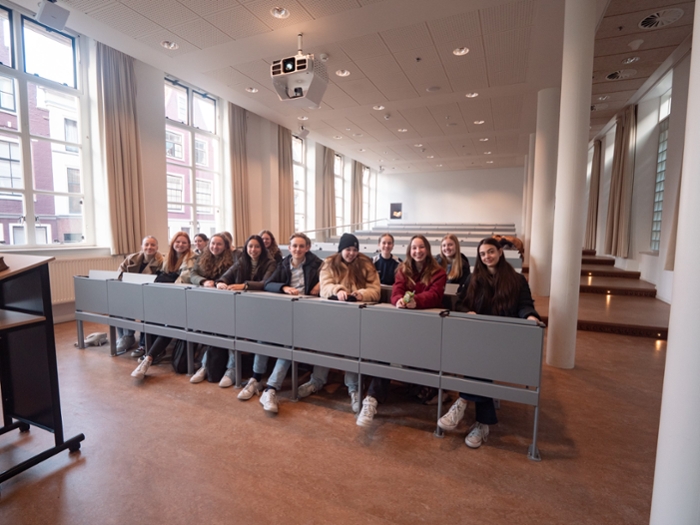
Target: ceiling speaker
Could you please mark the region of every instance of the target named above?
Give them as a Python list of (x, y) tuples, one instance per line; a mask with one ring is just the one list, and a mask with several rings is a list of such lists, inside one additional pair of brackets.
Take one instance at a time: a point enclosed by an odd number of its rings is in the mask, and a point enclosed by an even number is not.
[(54, 0), (43, 0), (40, 5), (39, 10), (35, 17), (35, 20), (51, 28), (59, 31), (63, 30), (67, 21), (70, 11), (63, 8), (57, 5)]

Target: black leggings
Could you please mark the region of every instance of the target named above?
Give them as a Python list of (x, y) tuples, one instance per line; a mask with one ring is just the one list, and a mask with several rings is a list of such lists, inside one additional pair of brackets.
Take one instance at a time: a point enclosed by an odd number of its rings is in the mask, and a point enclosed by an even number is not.
[(173, 339), (169, 337), (158, 336), (149, 347), (147, 354), (149, 356), (154, 360), (159, 357), (165, 352), (167, 347)]

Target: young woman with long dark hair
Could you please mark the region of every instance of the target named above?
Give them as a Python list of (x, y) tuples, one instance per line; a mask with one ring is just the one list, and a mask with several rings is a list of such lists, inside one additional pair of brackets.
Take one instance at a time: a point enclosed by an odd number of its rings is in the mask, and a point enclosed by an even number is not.
[(282, 254), (279, 248), (275, 238), (271, 231), (267, 230), (263, 230), (258, 234), (263, 240), (266, 248), (272, 259), (277, 263), (281, 262), (283, 258)]
[[(535, 308), (527, 281), (523, 275), (517, 273), (504, 257), (502, 248), (497, 240), (492, 238), (485, 238), (478, 244), (478, 254), (474, 269), (463, 290), (458, 303), (459, 309), (469, 313), (495, 316), (514, 317), (539, 321), (540, 317)], [(445, 430), (454, 430), (464, 417), (468, 401), (474, 401), (476, 410), (476, 421), (471, 427), (465, 439), (465, 444), (471, 448), (478, 448), (489, 437), (489, 426), (498, 422), (493, 399), (485, 397), (461, 393), (459, 397), (446, 414), (439, 420), (438, 425)]]

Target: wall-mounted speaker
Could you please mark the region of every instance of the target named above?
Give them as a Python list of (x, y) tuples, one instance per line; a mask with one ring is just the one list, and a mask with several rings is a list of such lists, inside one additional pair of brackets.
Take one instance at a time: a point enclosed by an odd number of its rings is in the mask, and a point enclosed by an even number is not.
[(66, 24), (70, 11), (59, 6), (53, 1), (47, 0), (43, 0), (40, 5), (39, 10), (35, 17), (35, 20), (49, 27), (60, 31), (63, 30)]

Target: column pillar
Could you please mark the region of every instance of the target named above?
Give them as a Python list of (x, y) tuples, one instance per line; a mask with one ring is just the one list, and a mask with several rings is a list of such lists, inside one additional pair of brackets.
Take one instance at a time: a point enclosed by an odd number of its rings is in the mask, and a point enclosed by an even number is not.
[(533, 293), (540, 296), (550, 296), (555, 194), (557, 166), (557, 154), (559, 119), (559, 104), (560, 100), (558, 88), (547, 88), (538, 92), (534, 169), (534, 183), (532, 205), (532, 219), (528, 282)]
[[(697, 261), (700, 257), (700, 247), (697, 243), (679, 242), (676, 249), (666, 362), (662, 396), (661, 413), (652, 499), (650, 525), (666, 524), (683, 525), (697, 524), (700, 517), (698, 498), (700, 491), (700, 419), (697, 414), (700, 407), (700, 384), (697, 377), (700, 370), (700, 355), (695, 328), (700, 318), (700, 274), (697, 269)], [(691, 57), (687, 113), (677, 235), (677, 239), (688, 239), (700, 226), (700, 209), (696, 201), (700, 191), (700, 150), (697, 146), (700, 139), (700, 54), (694, 52)], [(693, 32), (693, 50), (700, 49), (700, 32)], [(694, 15), (696, 27), (700, 24), (700, 9)]]
[(534, 163), (535, 141), (535, 134), (531, 133), (529, 139), (529, 152), (527, 158), (527, 182), (525, 185), (526, 192), (524, 197), (527, 203), (525, 221), (523, 232), (524, 251), (523, 264), (529, 265), (531, 232), (532, 226), (532, 204), (534, 180)]
[(546, 359), (547, 364), (561, 368), (573, 368), (575, 361), (575, 348), (577, 328), (578, 303), (585, 216), (584, 211), (588, 142), (590, 119), (591, 80), (593, 65), (594, 41), (596, 22), (596, 3), (588, 0), (565, 0), (562, 82), (559, 122), (559, 134), (553, 239), (553, 250)]

